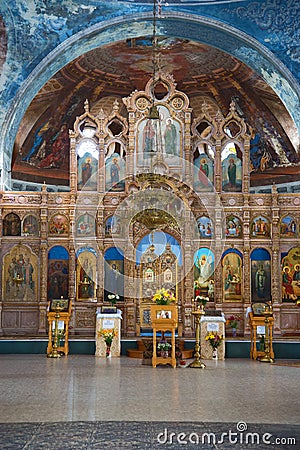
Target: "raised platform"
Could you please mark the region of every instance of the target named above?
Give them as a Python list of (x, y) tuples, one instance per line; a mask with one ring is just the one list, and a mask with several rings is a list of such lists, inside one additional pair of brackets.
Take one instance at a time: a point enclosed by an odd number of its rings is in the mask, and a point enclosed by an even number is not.
[[(35, 337), (29, 338), (2, 338), (0, 340), (0, 354), (46, 354), (48, 339)], [(300, 359), (300, 338), (293, 339), (277, 339), (273, 342), (273, 346), (275, 355), (275, 359)], [(225, 344), (225, 358), (250, 358), (250, 340), (243, 338), (227, 338)], [(78, 337), (69, 339), (69, 354), (95, 354), (95, 339), (91, 338), (82, 338)], [(139, 337), (134, 338), (127, 338), (121, 339), (121, 356), (128, 356), (128, 350), (138, 350), (138, 342), (142, 339)], [(189, 340), (185, 339), (184, 342), (185, 349), (193, 351), (195, 343), (193, 339)]]

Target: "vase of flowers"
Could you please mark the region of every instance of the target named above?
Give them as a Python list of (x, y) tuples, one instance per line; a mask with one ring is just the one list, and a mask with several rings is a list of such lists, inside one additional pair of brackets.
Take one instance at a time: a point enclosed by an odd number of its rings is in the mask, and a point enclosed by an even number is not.
[(106, 344), (106, 357), (110, 357), (111, 355), (111, 348), (112, 342), (114, 337), (117, 336), (117, 330), (115, 329), (104, 329), (106, 328), (99, 330), (99, 336), (103, 338)]
[(242, 319), (238, 316), (232, 315), (227, 318), (226, 323), (232, 330), (232, 336), (236, 337), (237, 332), (238, 322)]
[(157, 290), (152, 299), (157, 305), (168, 305), (176, 302), (176, 299), (173, 293), (170, 289), (160, 288), (162, 289)]
[(210, 332), (206, 335), (205, 340), (208, 341), (212, 348), (213, 352), (212, 356), (214, 360), (215, 359), (218, 359), (218, 355), (217, 350), (218, 348), (221, 344), (224, 339), (224, 336), (220, 334)]
[(202, 309), (203, 310), (209, 300), (209, 297), (201, 296), (202, 295), (198, 295), (195, 297), (195, 301), (197, 305), (197, 307)]
[(115, 294), (109, 294), (107, 297), (111, 303), (112, 306), (115, 306), (116, 303), (119, 299), (119, 295)]
[(169, 351), (171, 347), (171, 344), (165, 341), (160, 341), (157, 347), (160, 352), (162, 357), (167, 358), (169, 355)]

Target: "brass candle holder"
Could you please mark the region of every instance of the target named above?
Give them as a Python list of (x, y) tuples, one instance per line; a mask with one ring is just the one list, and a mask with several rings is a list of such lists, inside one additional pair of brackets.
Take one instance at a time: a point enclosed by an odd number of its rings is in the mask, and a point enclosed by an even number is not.
[(192, 312), (192, 313), (195, 318), (196, 327), (195, 346), (194, 351), (195, 349), (195, 358), (193, 362), (189, 364), (189, 367), (194, 368), (205, 368), (206, 366), (201, 360), (201, 356), (200, 335), (200, 324), (201, 318), (205, 313), (203, 306), (198, 305), (197, 307), (197, 304), (195, 308)]
[(270, 345), (269, 326), (270, 322), (269, 319), (273, 314), (272, 306), (270, 303), (265, 309), (263, 315), (264, 313), (265, 319), (265, 344), (265, 354), (260, 360), (260, 362), (273, 363), (275, 362), (273, 358), (270, 355)]
[(62, 311), (63, 307), (61, 307), (58, 303), (55, 308), (55, 326), (54, 331), (53, 346), (52, 351), (46, 356), (49, 358), (60, 358), (61, 356), (62, 355), (58, 352), (59, 342), (59, 332), (58, 323), (59, 325), (60, 312)]

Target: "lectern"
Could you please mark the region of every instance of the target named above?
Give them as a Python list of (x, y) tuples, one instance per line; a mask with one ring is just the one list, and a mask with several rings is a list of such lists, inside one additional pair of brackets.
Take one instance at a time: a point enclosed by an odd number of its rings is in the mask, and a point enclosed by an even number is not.
[(53, 350), (55, 355), (59, 356), (60, 353), (64, 353), (65, 356), (69, 353), (68, 341), (69, 323), (71, 315), (71, 301), (68, 299), (62, 299), (52, 299), (49, 303), (47, 316), (48, 316), (49, 331), (48, 332), (48, 338), (47, 355), (53, 355)]
[[(170, 364), (174, 368), (176, 368), (175, 341), (175, 332), (178, 325), (178, 314), (177, 305), (151, 305), (151, 320), (153, 331), (153, 347), (152, 366), (155, 367), (159, 364)], [(166, 357), (158, 356), (156, 351), (157, 343), (157, 334), (160, 330), (163, 334), (167, 331), (171, 331), (171, 356)]]
[(265, 310), (271, 307), (266, 303), (255, 303), (252, 305), (252, 309), (249, 313), (249, 322), (251, 330), (251, 339), (250, 358), (254, 359), (254, 360), (263, 358), (265, 356), (266, 352), (260, 349), (259, 351), (257, 348), (257, 335), (263, 335), (268, 338), (268, 353), (271, 359), (274, 359), (274, 354), (272, 342), (273, 340), (273, 331), (274, 319), (272, 314), (266, 319)]

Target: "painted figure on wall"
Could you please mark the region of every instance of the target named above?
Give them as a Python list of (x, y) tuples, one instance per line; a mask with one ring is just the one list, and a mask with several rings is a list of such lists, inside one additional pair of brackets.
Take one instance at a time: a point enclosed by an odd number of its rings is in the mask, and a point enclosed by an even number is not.
[(242, 188), (242, 163), (241, 159), (237, 156), (237, 152), (235, 144), (228, 144), (222, 152), (222, 157), (221, 155), (222, 163), (222, 187), (223, 191), (237, 192), (241, 192)]
[(251, 224), (250, 228), (251, 232), (251, 235), (257, 237), (269, 237), (270, 235), (270, 223), (268, 219), (262, 216), (259, 216), (255, 218)]
[(198, 231), (200, 235), (201, 238), (211, 238), (213, 235), (213, 226), (210, 218), (206, 216), (203, 216), (197, 219), (197, 221)]
[(137, 164), (143, 166), (148, 165), (149, 167), (151, 158), (156, 158), (159, 154), (160, 159), (165, 160), (171, 165), (179, 166), (180, 162), (176, 157), (180, 156), (180, 132), (181, 126), (178, 121), (171, 117), (170, 112), (164, 105), (159, 105), (157, 108), (159, 116), (159, 119), (154, 120), (146, 118), (141, 121), (138, 128), (137, 143)]
[(95, 298), (96, 294), (96, 267), (97, 259), (95, 254), (91, 251), (86, 250), (78, 254), (77, 275), (77, 299), (91, 299)]
[(207, 248), (202, 247), (196, 252), (194, 256), (194, 295), (195, 299), (198, 296), (213, 297), (214, 291), (213, 275), (214, 273), (214, 254)]
[(225, 253), (223, 257), (222, 263), (223, 269), (223, 297), (224, 301), (242, 301), (242, 290), (241, 286), (242, 274), (242, 260), (241, 255), (237, 252), (230, 251)]
[(69, 230), (69, 226), (68, 219), (64, 215), (58, 214), (57, 214), (50, 219), (49, 226), (49, 233), (54, 234), (68, 234)]
[(120, 234), (121, 228), (121, 226), (120, 219), (114, 215), (108, 218), (105, 223), (105, 236), (110, 237), (113, 235), (117, 235)]
[(287, 253), (282, 254), (281, 262), (282, 272), (282, 302), (294, 302), (300, 299), (300, 247), (294, 247)]
[(3, 275), (5, 290), (3, 298), (7, 301), (37, 301), (37, 258), (26, 246), (19, 246), (13, 248), (11, 252), (4, 257), (4, 270)]
[(3, 224), (3, 235), (6, 236), (20, 236), (21, 234), (21, 223), (20, 219), (18, 215), (13, 213), (9, 213), (4, 217)]
[(147, 119), (144, 127), (143, 134), (143, 138), (142, 145), (144, 158), (145, 158), (152, 152), (156, 152), (157, 150), (156, 146), (155, 139), (156, 132), (154, 127), (153, 122), (151, 119)]
[(178, 155), (177, 146), (177, 130), (173, 120), (169, 117), (166, 121), (166, 128), (164, 133), (165, 147), (166, 154), (169, 155), (173, 156)]
[(26, 217), (23, 222), (23, 235), (34, 236), (38, 236), (39, 234), (39, 229), (38, 222), (36, 217), (32, 215), (30, 215)]
[(106, 176), (105, 183), (106, 191), (112, 191), (119, 192), (124, 191), (125, 187), (125, 181), (124, 183), (125, 173), (125, 161), (123, 157), (122, 159), (118, 153), (114, 153), (113, 155), (106, 159), (105, 165), (106, 167)]
[(226, 230), (225, 232), (227, 237), (240, 237), (242, 233), (242, 228), (240, 220), (236, 217), (231, 215), (231, 216), (228, 217), (226, 221)]
[(77, 234), (77, 235), (86, 236), (94, 236), (95, 234), (95, 220), (90, 214), (86, 213), (84, 214), (78, 218), (76, 226)]
[(97, 182), (95, 178), (95, 174), (97, 173), (98, 165), (98, 161), (90, 152), (85, 152), (83, 156), (79, 158), (77, 163), (78, 177), (78, 190), (86, 190), (91, 191), (97, 189)]
[(62, 297), (64, 298), (68, 298), (68, 261), (62, 260), (56, 259), (58, 260), (48, 260), (48, 299), (58, 299)]
[(105, 275), (104, 294), (105, 300), (109, 302), (108, 295), (113, 294), (119, 295), (121, 301), (124, 295), (124, 261), (120, 259), (121, 260), (105, 260)]
[(285, 237), (296, 237), (297, 233), (297, 229), (296, 222), (295, 218), (289, 215), (284, 217), (283, 217), (280, 224), (280, 234)]
[(251, 290), (252, 294), (251, 296), (252, 302), (269, 301), (271, 297), (271, 273), (270, 260), (251, 260)]
[(41, 161), (38, 165), (39, 168), (59, 168), (64, 165), (69, 156), (69, 150), (70, 146), (69, 133), (67, 125), (63, 124), (60, 130), (57, 134), (53, 139), (53, 143), (52, 144), (50, 153), (43, 159)]
[(213, 161), (214, 153), (209, 144), (205, 143), (199, 143), (194, 153), (194, 179), (193, 183), (195, 191), (208, 191), (213, 189), (214, 173), (214, 163)]

